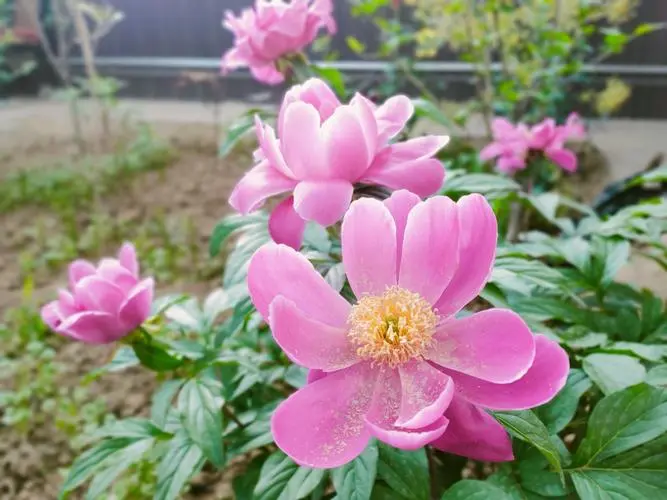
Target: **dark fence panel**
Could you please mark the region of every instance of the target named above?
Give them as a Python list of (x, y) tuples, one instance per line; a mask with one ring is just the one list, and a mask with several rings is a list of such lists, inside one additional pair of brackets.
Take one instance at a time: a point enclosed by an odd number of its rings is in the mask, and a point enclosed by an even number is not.
[[(232, 44), (232, 35), (220, 26), (224, 13), (227, 9), (237, 12), (253, 4), (255, 0), (110, 0), (111, 4), (125, 12), (126, 18), (101, 42), (99, 50), (99, 62), (105, 72), (119, 76), (129, 83), (124, 93), (136, 96), (187, 98), (205, 98), (210, 92), (205, 88), (191, 88), (176, 84), (182, 72), (196, 70), (217, 71), (220, 56)], [(667, 31), (661, 31), (633, 42), (625, 53), (609, 61), (601, 77), (616, 73), (634, 86), (634, 96), (623, 111), (624, 116), (667, 117)], [(359, 59), (347, 49), (345, 38), (351, 34), (363, 41), (372, 50), (377, 44), (378, 34), (369, 22), (351, 17), (347, 0), (335, 0), (335, 13), (340, 32), (333, 39), (332, 48), (340, 53), (340, 59), (356, 74), (371, 74), (377, 71), (375, 67)], [(432, 78), (437, 81), (453, 82), (447, 87), (446, 98), (462, 98), (470, 94), (470, 73), (460, 66), (445, 65), (432, 68)], [(239, 72), (224, 81), (225, 97), (242, 98), (258, 92), (274, 96), (279, 95), (280, 89), (268, 89), (249, 80), (247, 73)], [(667, 0), (642, 0), (637, 22), (667, 22)], [(438, 62), (455, 62), (457, 57), (448, 50), (443, 50)]]

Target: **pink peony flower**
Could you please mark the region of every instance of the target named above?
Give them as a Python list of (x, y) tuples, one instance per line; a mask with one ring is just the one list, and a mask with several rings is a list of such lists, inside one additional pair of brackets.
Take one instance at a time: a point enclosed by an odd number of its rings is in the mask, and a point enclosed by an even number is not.
[(285, 96), (278, 117), (278, 139), (273, 128), (257, 119), (256, 130), (260, 147), (255, 156), (258, 162), (239, 182), (228, 200), (237, 211), (246, 214), (259, 208), (267, 198), (287, 193), (291, 194), (272, 211), (269, 228), (274, 241), (299, 249), (307, 220), (329, 227), (340, 220), (350, 204), (355, 184), (381, 185), (393, 189), (407, 188), (421, 196), (433, 195), (443, 184), (444, 170), (440, 162), (432, 157), (449, 141), (445, 136), (425, 136), (393, 144), (389, 143), (404, 127), (414, 111), (411, 101), (406, 96), (394, 96), (378, 107), (361, 95), (356, 95), (348, 105), (341, 104), (331, 89), (322, 80), (312, 79), (301, 85), (295, 86)]
[(271, 419), (275, 443), (298, 464), (321, 468), (336, 467), (357, 457), (372, 436), (401, 449), (416, 449), (431, 442), (450, 451), (484, 455), (487, 444), (502, 458), (508, 457), (506, 433), (482, 408), (519, 409), (539, 405), (551, 399), (565, 383), (568, 367), (567, 354), (546, 338), (534, 336), (521, 318), (510, 310), (492, 309), (460, 318), (454, 316), (483, 289), (493, 267), (497, 237), (497, 220), (487, 201), (480, 195), (465, 196), (456, 203), (442, 195), (422, 202), (417, 195), (401, 189), (384, 202), (368, 198), (353, 202), (342, 224), (342, 250), (344, 269), (358, 301), (352, 305), (330, 287), (305, 257), (285, 245), (267, 244), (252, 257), (247, 281), (253, 302), (270, 327), (276, 341), (292, 361), (311, 370), (310, 383), (282, 402)]
[(81, 260), (74, 261), (69, 268), (69, 290), (60, 290), (58, 300), (53, 301), (43, 307), (41, 313), (43, 321), (55, 332), (86, 343), (95, 344), (104, 344), (116, 341), (132, 332), (149, 317), (153, 294), (154, 282), (151, 277), (140, 281), (138, 264), (135, 250), (132, 244), (126, 243), (121, 247), (117, 259), (103, 259), (97, 267), (87, 261)]
[(493, 141), (480, 152), (480, 158), (485, 161), (496, 158), (498, 170), (510, 174), (526, 168), (528, 155), (533, 152), (543, 155), (557, 165), (569, 172), (574, 172), (577, 168), (577, 157), (573, 152), (565, 147), (566, 142), (573, 139), (580, 140), (585, 137), (585, 129), (578, 114), (572, 113), (564, 125), (558, 126), (553, 119), (549, 118), (530, 128), (523, 124), (514, 125), (504, 118), (497, 118), (492, 122)]
[(235, 38), (233, 47), (224, 54), (222, 61), (222, 71), (225, 72), (242, 67), (249, 67), (252, 74), (258, 81), (273, 85), (284, 82), (284, 76), (277, 68), (276, 63), (281, 57), (300, 52), (314, 40), (319, 30), (324, 27), (333, 35), (336, 31), (336, 25), (333, 15), (333, 0), (292, 0), (288, 2), (281, 0), (256, 0), (254, 8), (247, 8), (237, 17), (228, 10), (223, 25), (233, 33)]

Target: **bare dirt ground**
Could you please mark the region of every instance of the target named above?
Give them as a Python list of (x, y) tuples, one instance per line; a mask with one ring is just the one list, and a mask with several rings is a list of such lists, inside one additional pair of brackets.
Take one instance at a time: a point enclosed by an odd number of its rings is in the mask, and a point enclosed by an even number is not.
[[(111, 217), (132, 220), (138, 227), (154, 213), (163, 213), (166, 217), (186, 215), (196, 221), (198, 243), (203, 250), (216, 221), (228, 211), (227, 198), (234, 184), (252, 162), (247, 155), (223, 162), (216, 157), (218, 129), (214, 123), (212, 109), (196, 103), (123, 101), (115, 115), (113, 130), (123, 130), (123, 122), (147, 121), (159, 136), (166, 137), (178, 152), (178, 159), (164, 171), (145, 173), (134, 179), (129, 188), (102, 200), (102, 207)], [(0, 108), (0, 179), (17, 169), (53, 162), (54, 157), (67, 158), (75, 153), (67, 107), (61, 102), (16, 102)], [(70, 465), (72, 457), (65, 441), (55, 436), (52, 426), (35, 429), (26, 437), (0, 426), (0, 499), (33, 500), (53, 500), (63, 479), (58, 469)], [(592, 140), (604, 151), (609, 161), (609, 168), (589, 181), (585, 197), (591, 200), (605, 184), (641, 170), (658, 152), (667, 151), (667, 123), (616, 121), (592, 125)], [(44, 210), (27, 208), (0, 216), (3, 236), (0, 240), (0, 314), (20, 303), (22, 283), (18, 260), (25, 243), (25, 230), (33, 224), (36, 217), (49, 216)], [(120, 417), (145, 414), (150, 404), (149, 397), (155, 382), (152, 375), (137, 370), (103, 377), (91, 387), (91, 393), (103, 397), (109, 410)], [(57, 360), (69, 368), (62, 384), (75, 388), (85, 373), (105, 363), (112, 354), (110, 350), (67, 343), (58, 351)], [(648, 261), (637, 260), (621, 272), (623, 279), (658, 290), (667, 298), (667, 282), (662, 271)], [(197, 488), (190, 494), (193, 499), (221, 499), (231, 497), (229, 483), (222, 474), (203, 474), (197, 481)], [(217, 285), (217, 278), (201, 281), (184, 276), (176, 282), (162, 287), (160, 291), (183, 291), (203, 296)], [(41, 278), (37, 281), (33, 300), (40, 304), (52, 297), (57, 287), (65, 282), (64, 269)], [(95, 107), (89, 103), (85, 107), (84, 131), (89, 143), (98, 143), (100, 137)], [(220, 110), (221, 122), (229, 122), (243, 111), (244, 104), (226, 103)]]

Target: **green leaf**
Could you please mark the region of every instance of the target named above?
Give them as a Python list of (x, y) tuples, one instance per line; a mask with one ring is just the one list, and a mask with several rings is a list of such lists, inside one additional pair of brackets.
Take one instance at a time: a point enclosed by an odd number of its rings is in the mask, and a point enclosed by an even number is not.
[(593, 466), (608, 458), (641, 445), (667, 432), (667, 391), (642, 384), (615, 393), (601, 400), (594, 409), (588, 422), (586, 435), (574, 457), (574, 464), (583, 467)]
[(462, 480), (456, 483), (443, 494), (440, 500), (510, 500), (510, 497), (499, 487), (487, 481), (473, 480)]
[(379, 453), (377, 445), (373, 440), (367, 447), (362, 454), (352, 461), (332, 471), (332, 480), (337, 493), (340, 498), (352, 500), (369, 500), (371, 496), (376, 477)]
[(109, 460), (105, 461), (105, 467), (102, 471), (97, 472), (90, 485), (86, 494), (86, 500), (96, 500), (100, 498), (105, 490), (117, 479), (117, 477), (134, 464), (142, 460), (146, 452), (151, 448), (154, 443), (153, 439), (142, 439), (119, 451), (111, 456)]
[(667, 357), (667, 346), (661, 345), (646, 344), (631, 342), (616, 342), (604, 347), (604, 351), (606, 352), (627, 353), (646, 360), (654, 362), (658, 362)]
[(430, 495), (429, 469), (425, 450), (407, 451), (397, 449), (378, 441), (379, 456), (377, 474), (392, 489), (400, 496), (413, 500), (428, 500)]
[(412, 100), (416, 116), (426, 118), (440, 125), (450, 128), (454, 127), (453, 121), (448, 117), (445, 114), (436, 103), (432, 102), (431, 100), (419, 98)]
[(545, 425), (550, 434), (555, 434), (563, 430), (572, 419), (576, 413), (581, 396), (591, 388), (592, 382), (582, 370), (578, 369), (572, 369), (569, 374), (567, 382), (565, 386), (552, 401), (535, 409), (535, 413)]
[(337, 263), (330, 267), (324, 277), (327, 282), (332, 288), (338, 292), (342, 290), (345, 284), (346, 280), (346, 276), (344, 268), (342, 263)]
[(562, 475), (562, 466), (559, 452), (551, 439), (549, 432), (545, 426), (535, 414), (529, 410), (522, 411), (502, 412), (494, 412), (495, 418), (516, 437), (528, 443), (538, 449), (544, 456), (555, 471)]
[(584, 358), (582, 365), (585, 372), (602, 391), (608, 395), (644, 381), (646, 377), (646, 370), (639, 360), (629, 356), (614, 354), (595, 353)]
[(225, 453), (222, 438), (223, 431), (221, 410), (222, 398), (214, 394), (209, 386), (199, 379), (194, 379), (187, 382), (179, 394), (178, 409), (182, 416), (184, 429), (192, 441), (200, 447), (206, 457), (217, 467), (222, 467), (225, 461)]
[(489, 174), (464, 174), (448, 179), (444, 186), (443, 194), (458, 193), (477, 193), (486, 194), (496, 192), (503, 192), (518, 191), (521, 187), (513, 180), (504, 176)]
[(124, 370), (128, 368), (136, 366), (141, 363), (130, 346), (120, 346), (116, 351), (112, 360), (107, 364), (92, 372), (90, 375), (94, 377), (107, 372), (115, 372)]
[(169, 437), (170, 435), (161, 430), (148, 420), (136, 417), (113, 421), (103, 426), (99, 429), (95, 431), (94, 436), (108, 438), (135, 438), (137, 439), (159, 437)]
[(151, 370), (159, 373), (160, 372), (172, 371), (181, 366), (184, 362), (183, 360), (175, 357), (170, 354), (162, 348), (151, 342), (147, 342), (143, 340), (132, 343), (132, 347), (136, 356), (140, 361), (142, 365)]
[(366, 50), (366, 46), (359, 40), (353, 36), (346, 36), (346, 42), (351, 51), (358, 55), (363, 54)]
[(606, 250), (606, 258), (604, 264), (604, 270), (600, 285), (607, 286), (612, 282), (622, 267), (628, 262), (630, 255), (630, 243), (627, 241), (621, 241), (616, 243), (608, 243)]
[(170, 441), (168, 450), (163, 457), (157, 468), (157, 484), (153, 500), (173, 500), (177, 498), (187, 482), (190, 478), (200, 471), (205, 462), (205, 458), (200, 448), (190, 440), (188, 436), (184, 434), (178, 434)]
[(654, 386), (659, 387), (667, 388), (667, 364), (663, 364), (654, 367), (650, 369), (647, 375), (646, 382)]
[(75, 460), (63, 485), (61, 491), (61, 496), (66, 492), (71, 491), (82, 484), (87, 480), (97, 471), (103, 467), (106, 459), (137, 442), (136, 438), (112, 438), (101, 442), (85, 452)]
[(209, 252), (212, 257), (217, 256), (222, 247), (229, 237), (237, 230), (245, 226), (257, 223), (264, 220), (264, 218), (259, 218), (255, 215), (244, 216), (238, 215), (232, 215), (222, 219), (215, 227), (212, 233), (209, 243)]
[(279, 451), (271, 455), (266, 461), (262, 467), (259, 480), (254, 491), (254, 500), (299, 500), (310, 494), (325, 477), (325, 471), (321, 469), (313, 469), (305, 467), (300, 467), (284, 454)]
[(642, 23), (637, 25), (633, 31), (633, 35), (637, 37), (652, 33), (665, 27), (665, 23)]
[(235, 476), (232, 482), (235, 498), (235, 500), (253, 500), (253, 491), (260, 477), (261, 469), (266, 457), (263, 455), (259, 455), (247, 466), (243, 473)]
[(179, 379), (165, 381), (162, 385), (154, 394), (152, 399), (151, 414), (151, 418), (154, 423), (160, 427), (164, 426), (167, 420), (168, 413), (175, 395), (186, 381)]
[(226, 136), (220, 145), (218, 153), (221, 158), (228, 156), (242, 139), (244, 135), (251, 131), (254, 127), (255, 121), (255, 116), (258, 115), (264, 118), (269, 115), (265, 111), (258, 109), (250, 109), (232, 123), (227, 130)]

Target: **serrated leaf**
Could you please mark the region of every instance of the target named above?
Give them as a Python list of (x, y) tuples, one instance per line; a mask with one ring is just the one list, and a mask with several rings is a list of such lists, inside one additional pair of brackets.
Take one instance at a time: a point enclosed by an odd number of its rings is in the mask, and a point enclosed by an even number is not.
[(321, 469), (313, 469), (305, 467), (300, 467), (284, 454), (279, 451), (271, 455), (263, 465), (260, 474), (260, 478), (254, 490), (253, 500), (299, 500), (310, 494), (319, 484), (325, 476), (325, 471)]
[(535, 414), (529, 410), (505, 412), (495, 412), (494, 414), (498, 421), (516, 437), (528, 443), (538, 449), (544, 456), (555, 471), (562, 475), (562, 466), (559, 452), (551, 439), (549, 432), (545, 426)]
[(205, 462), (205, 458), (201, 449), (184, 434), (179, 434), (170, 441), (168, 449), (157, 467), (157, 484), (153, 500), (173, 500), (177, 498), (189, 479), (200, 471)]
[(487, 481), (473, 480), (463, 480), (456, 483), (443, 494), (440, 500), (511, 500), (501, 488)]
[(199, 446), (209, 460), (217, 467), (221, 467), (225, 460), (225, 453), (222, 438), (223, 431), (221, 409), (222, 399), (214, 394), (210, 388), (199, 379), (193, 379), (186, 383), (179, 394), (178, 403), (178, 409), (182, 416), (184, 429), (192, 441)]
[(332, 471), (332, 480), (338, 496), (345, 499), (354, 500), (369, 500), (371, 496), (377, 472), (378, 461), (379, 453), (377, 445), (373, 440), (367, 447), (364, 452), (352, 461)]
[(256, 224), (266, 217), (260, 217), (256, 214), (247, 216), (233, 215), (223, 218), (215, 227), (212, 233), (209, 243), (209, 252), (212, 257), (217, 255), (225, 243), (232, 234), (239, 229), (245, 226)]
[(572, 419), (576, 413), (581, 396), (592, 387), (592, 382), (582, 370), (578, 369), (571, 369), (565, 386), (552, 401), (535, 409), (535, 413), (545, 425), (550, 434), (555, 434), (563, 430)]
[(592, 466), (604, 460), (641, 445), (667, 432), (667, 391), (643, 384), (629, 388), (606, 397), (596, 405), (589, 419), (586, 434), (574, 457), (574, 464), (581, 467)]
[(584, 358), (582, 365), (585, 372), (602, 391), (608, 395), (644, 381), (646, 377), (646, 370), (639, 360), (629, 356), (614, 354), (595, 353)]
[(157, 427), (148, 420), (136, 417), (113, 421), (107, 424), (95, 431), (94, 436), (108, 438), (135, 438), (137, 439), (159, 437), (168, 437), (169, 435)]
[(429, 470), (425, 450), (407, 451), (397, 449), (378, 441), (379, 456), (377, 473), (379, 478), (386, 482), (391, 489), (401, 496), (413, 500), (428, 500), (430, 493)]

